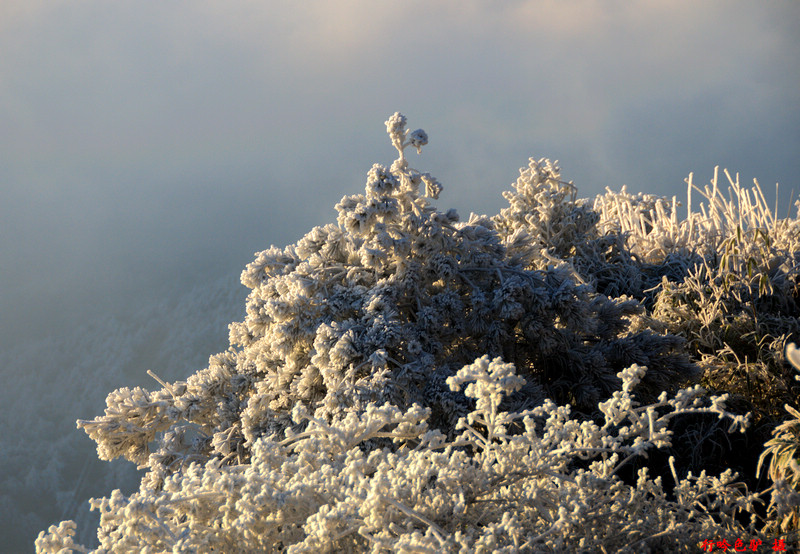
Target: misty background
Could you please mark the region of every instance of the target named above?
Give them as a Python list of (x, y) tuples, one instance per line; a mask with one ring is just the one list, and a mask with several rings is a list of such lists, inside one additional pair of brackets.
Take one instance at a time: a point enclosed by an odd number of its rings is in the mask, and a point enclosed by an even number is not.
[(166, 380), (182, 379), (205, 366), (209, 355), (227, 348), (227, 323), (243, 318), (246, 291), (238, 276), (257, 251), (294, 242), (314, 226), (336, 221), (333, 206), (344, 195), (362, 192), (369, 167), (395, 159), (383, 122), (396, 110), (407, 115), (410, 129), (425, 128), (431, 140), (421, 156), (411, 153), (412, 166), (437, 176), (445, 188), (436, 206), (493, 215), (507, 204), (502, 198), (530, 157), (559, 159), (563, 178), (574, 181), (581, 197), (592, 198), (607, 187), (686, 198), (685, 177), (693, 171), (696, 184), (708, 183), (716, 164), (739, 174), (743, 186), (757, 178), (771, 202), (779, 182), (779, 212), (786, 217), (791, 190), (800, 191), (800, 4), (791, 0), (760, 3), (737, 1), (440, 1), (195, 1), (5, 0), (0, 4), (0, 321), (2, 449), (0, 453), (0, 549), (30, 551), (37, 532), (65, 518), (83, 523), (82, 541), (91, 541), (87, 498), (136, 488), (137, 472), (128, 462), (98, 462), (92, 442), (74, 423), (103, 414), (105, 394), (120, 386), (160, 386), (145, 373), (149, 368)]

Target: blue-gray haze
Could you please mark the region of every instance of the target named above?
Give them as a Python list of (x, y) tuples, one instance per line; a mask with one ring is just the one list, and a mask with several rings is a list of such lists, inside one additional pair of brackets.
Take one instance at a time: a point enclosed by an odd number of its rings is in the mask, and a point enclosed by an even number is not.
[(311, 227), (334, 220), (333, 206), (343, 195), (361, 192), (368, 167), (394, 158), (382, 121), (399, 109), (432, 140), (413, 165), (438, 177), (445, 187), (439, 207), (493, 214), (506, 204), (502, 197), (530, 156), (560, 159), (564, 177), (575, 181), (582, 197), (593, 197), (608, 187), (685, 197), (684, 179), (692, 170), (698, 183), (708, 182), (716, 164), (740, 173), (743, 185), (757, 178), (771, 199), (779, 181), (783, 213), (800, 174), (800, 3), (792, 1), (755, 2), (479, 1), (195, 2), (4, 0), (0, 7), (0, 343), (2, 350), (3, 479), (0, 489), (1, 548), (28, 549), (37, 531), (63, 518), (85, 517), (86, 499), (136, 484), (130, 467), (93, 461), (93, 445), (73, 422), (102, 413), (104, 394), (118, 386), (157, 386), (144, 372), (150, 368), (167, 380), (185, 377), (226, 345), (226, 322), (243, 316), (244, 292), (236, 276), (257, 250), (293, 242)]

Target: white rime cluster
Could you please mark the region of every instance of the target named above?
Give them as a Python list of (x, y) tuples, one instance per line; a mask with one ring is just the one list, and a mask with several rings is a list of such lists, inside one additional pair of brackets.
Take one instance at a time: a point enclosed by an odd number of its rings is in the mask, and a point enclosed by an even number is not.
[[(365, 194), (344, 197), (337, 205), (337, 223), (315, 228), (294, 245), (262, 251), (242, 274), (242, 283), (251, 289), (245, 321), (230, 325), (230, 350), (211, 358), (209, 368), (157, 392), (124, 388), (109, 394), (105, 416), (79, 423), (98, 444), (99, 457), (107, 460), (122, 456), (157, 473), (159, 480), (187, 462), (213, 460), (245, 462), (257, 437), (291, 427), (290, 413), (299, 403), (318, 418), (330, 420), (347, 412), (361, 412), (369, 402), (407, 407), (416, 402), (431, 409), (434, 425), (452, 432), (458, 418), (471, 410), (471, 400), (448, 389), (446, 379), (481, 355), (500, 356), (531, 377), (529, 386), (514, 398), (522, 404), (539, 404), (547, 395), (589, 410), (619, 386), (616, 373), (633, 363), (649, 366), (652, 380), (691, 369), (678, 348), (682, 341), (675, 336), (628, 332), (628, 316), (642, 311), (637, 301), (609, 299), (576, 282), (567, 263), (535, 270), (527, 268), (543, 241), (513, 222), (524, 218), (518, 214), (543, 194), (562, 202), (562, 195), (547, 188), (551, 179), (538, 180), (523, 172), (518, 189), (525, 200), (509, 195), (513, 207), (501, 214), (499, 224), (487, 217), (473, 215), (463, 224), (454, 210), (439, 212), (428, 201), (442, 190), (436, 178), (409, 167), (403, 151), (410, 145), (419, 149), (428, 141), (424, 131), (407, 132), (405, 116), (394, 114), (385, 124), (400, 157), (388, 168), (376, 163), (368, 173)], [(571, 227), (548, 222), (561, 220), (550, 210), (539, 210), (530, 229), (554, 238)], [(550, 164), (544, 161), (544, 175), (551, 176)], [(502, 236), (497, 225), (510, 230)]]
[[(555, 163), (532, 160), (506, 197), (511, 205), (494, 218), (472, 214), (464, 223), (453, 209), (442, 213), (431, 204), (443, 188), (435, 177), (410, 167), (404, 153), (409, 146), (419, 151), (429, 140), (424, 130), (407, 131), (405, 117), (396, 112), (385, 125), (399, 156), (389, 167), (377, 163), (368, 171), (365, 194), (346, 196), (336, 205), (337, 223), (314, 228), (294, 245), (259, 252), (240, 278), (250, 290), (245, 321), (230, 324), (230, 349), (210, 358), (208, 367), (181, 381), (162, 384), (158, 390), (120, 388), (108, 395), (105, 415), (77, 423), (97, 442), (100, 459), (124, 457), (146, 471), (139, 491), (127, 497), (118, 491), (91, 504), (100, 511), (99, 551), (475, 552), (578, 551), (680, 551), (724, 530), (736, 536), (751, 531), (734, 515), (751, 510), (755, 495), (741, 493), (730, 471), (718, 477), (673, 474), (673, 490), (643, 469), (633, 485), (616, 474), (630, 459), (672, 444), (668, 422), (679, 413), (710, 413), (733, 419), (732, 429), (744, 427), (747, 418), (725, 411), (725, 395), (704, 400), (700, 386), (679, 389), (696, 370), (685, 352), (683, 338), (649, 329), (639, 299), (598, 293), (614, 247), (626, 239), (600, 234), (601, 213), (576, 199), (573, 184), (562, 181)], [(64, 522), (36, 540), (39, 552), (73, 547), (74, 524)]]
[[(726, 416), (722, 398), (712, 399), (711, 407), (701, 407), (700, 388), (685, 389), (669, 400), (665, 392), (654, 405), (640, 406), (631, 392), (647, 370), (635, 365), (619, 373), (622, 388), (599, 406), (604, 420), (600, 424), (572, 417), (569, 406), (558, 406), (549, 400), (526, 412), (501, 412), (504, 398), (526, 386), (512, 364), (484, 356), (447, 378), (448, 388), (475, 401), (475, 410), (458, 420), (453, 441), (427, 424), (431, 411), (416, 404), (404, 410), (390, 404), (368, 403), (361, 412), (339, 413), (329, 421), (313, 416), (299, 403), (290, 413), (295, 422), (308, 422), (302, 432), (287, 431), (256, 439), (248, 464), (225, 465), (219, 460), (193, 464), (167, 478), (157, 489), (144, 482), (139, 492), (127, 497), (117, 491), (92, 503), (101, 512), (100, 551), (183, 552), (462, 552), (597, 551), (598, 546), (614, 552), (682, 551), (702, 537), (722, 532), (737, 535), (748, 531), (736, 521), (735, 514), (750, 508), (755, 498), (730, 487), (736, 475), (675, 477), (674, 500), (670, 500), (661, 479), (641, 469), (634, 487), (623, 483), (614, 473), (631, 457), (671, 443), (668, 421), (678, 413), (715, 413)], [(64, 522), (36, 542), (41, 552), (74, 547), (72, 522)], [(363, 449), (364, 442), (376, 439), (388, 442), (382, 449)], [(746, 423), (741, 416), (734, 417), (732, 429)], [(575, 462), (591, 460), (584, 468), (575, 470)]]

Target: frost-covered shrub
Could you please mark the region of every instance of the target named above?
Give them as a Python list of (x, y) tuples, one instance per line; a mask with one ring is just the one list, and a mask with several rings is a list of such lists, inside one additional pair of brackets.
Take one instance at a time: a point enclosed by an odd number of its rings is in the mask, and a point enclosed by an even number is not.
[[(566, 222), (574, 221), (571, 250), (552, 248), (546, 250), (550, 260), (559, 256), (575, 269), (578, 278), (611, 298), (630, 297), (640, 300), (646, 311), (634, 319), (633, 329), (647, 328), (684, 337), (700, 367), (705, 370), (703, 384), (712, 389), (731, 392), (753, 404), (760, 416), (779, 417), (775, 397), (787, 401), (800, 393), (784, 363), (783, 352), (788, 341), (800, 339), (800, 218), (779, 219), (770, 209), (758, 184), (747, 190), (726, 171), (729, 184), (726, 194), (720, 185), (717, 171), (710, 185), (700, 188), (688, 176), (687, 218), (678, 218), (679, 201), (652, 195), (609, 191), (591, 203), (567, 198), (570, 184), (561, 182), (556, 168), (532, 163), (529, 174), (540, 175), (547, 191), (559, 190), (562, 194), (516, 195), (514, 205), (527, 202), (515, 217), (505, 217), (507, 234), (540, 228), (537, 217), (523, 215), (528, 211), (538, 213), (543, 209), (536, 204), (557, 203), (546, 210)], [(692, 193), (703, 200), (693, 210)], [(522, 175), (516, 187), (526, 180)]]
[[(735, 483), (731, 471), (712, 478), (704, 472), (680, 478), (673, 462), (663, 476), (643, 469), (627, 480), (620, 475), (650, 450), (672, 446), (670, 422), (676, 415), (732, 417), (737, 427), (747, 418), (724, 410), (724, 396), (704, 402), (699, 387), (676, 389), (694, 370), (681, 337), (664, 332), (671, 324), (655, 319), (642, 289), (650, 277), (631, 278), (630, 299), (608, 273), (616, 265), (640, 274), (644, 267), (667, 267), (667, 257), (644, 260), (626, 242), (633, 236), (627, 228), (603, 230), (603, 212), (576, 198), (574, 186), (561, 180), (557, 167), (546, 160), (530, 162), (507, 197), (511, 206), (493, 218), (474, 215), (462, 223), (454, 210), (439, 212), (431, 203), (443, 188), (433, 176), (410, 167), (404, 151), (411, 145), (419, 152), (429, 139), (423, 130), (407, 131), (405, 117), (396, 112), (385, 124), (399, 157), (388, 167), (377, 164), (368, 172), (365, 194), (346, 196), (337, 205), (337, 223), (315, 228), (294, 245), (262, 251), (242, 274), (242, 283), (250, 289), (245, 320), (230, 326), (230, 348), (186, 380), (169, 383), (152, 374), (162, 389), (121, 388), (108, 395), (105, 415), (77, 423), (97, 442), (100, 459), (126, 458), (145, 470), (139, 491), (127, 498), (119, 491), (92, 503), (102, 514), (98, 535), (102, 548), (113, 550), (287, 551), (523, 551), (540, 549), (689, 550), (716, 532), (753, 533), (757, 522), (741, 518), (757, 498)], [(65, 523), (39, 538), (40, 551), (68, 545), (73, 527)], [(661, 226), (653, 222), (639, 227), (645, 235)], [(707, 259), (685, 244), (689, 256)], [(664, 478), (671, 478), (677, 487), (665, 489)]]
[(592, 205), (598, 216), (597, 227), (601, 237), (596, 240), (590, 256), (586, 256), (578, 263), (593, 277), (599, 291), (613, 297), (626, 294), (641, 300), (651, 309), (658, 285), (665, 279), (669, 282), (681, 282), (692, 267), (703, 261), (702, 254), (688, 238), (687, 233), (688, 227), (677, 216), (679, 204), (675, 197), (669, 199), (648, 194), (629, 194), (623, 186), (621, 191), (613, 192), (607, 188), (606, 194), (597, 196)]
[(744, 189), (726, 173), (730, 182), (728, 200), (718, 191), (717, 178), (703, 191), (709, 207), (701, 203), (701, 214), (691, 214), (679, 227), (703, 259), (690, 270), (684, 279), (672, 282), (665, 279), (657, 290), (652, 317), (665, 324), (668, 331), (684, 337), (706, 371), (703, 383), (710, 388), (736, 393), (748, 399), (763, 413), (772, 417), (780, 417), (775, 408), (795, 397), (800, 390), (793, 386), (790, 371), (785, 367), (783, 354), (787, 341), (800, 338), (800, 279), (800, 222), (799, 218), (778, 220), (766, 205), (757, 183), (751, 190)]
[[(752, 410), (756, 423), (742, 440), (731, 442), (713, 421), (696, 417), (683, 429), (692, 461), (686, 466), (697, 467), (698, 452), (705, 453), (705, 460), (720, 459), (748, 468), (750, 483), (755, 486), (756, 449), (786, 417), (782, 405), (795, 402), (800, 392), (783, 355), (787, 342), (800, 339), (800, 218), (779, 219), (768, 206), (758, 183), (748, 190), (726, 171), (728, 187), (721, 187), (717, 170), (710, 185), (700, 188), (688, 177), (687, 216), (679, 219), (677, 199), (610, 191), (594, 200), (593, 208), (599, 213), (600, 240), (609, 245), (606, 258), (594, 255), (573, 261), (574, 266), (601, 291), (613, 297), (624, 293), (640, 300), (646, 309), (636, 324), (685, 337), (693, 359), (704, 372), (700, 382), (709, 390), (728, 393), (740, 413)], [(699, 194), (702, 202), (692, 204), (692, 196)]]
[(598, 213), (591, 209), (586, 201), (577, 199), (577, 190), (573, 184), (562, 180), (559, 166), (546, 159), (537, 160), (530, 158), (528, 167), (520, 170), (520, 176), (514, 185), (514, 190), (502, 193), (510, 205), (493, 218), (498, 231), (511, 246), (517, 237), (527, 235), (531, 245), (522, 253), (531, 267), (544, 268), (556, 262), (585, 256), (586, 242), (597, 237)]
[[(92, 501), (101, 512), (100, 547), (115, 551), (340, 552), (387, 551), (423, 552), (572, 551), (693, 551), (702, 540), (723, 533), (739, 536), (753, 531), (736, 520), (735, 513), (750, 509), (755, 498), (734, 485), (735, 475), (675, 477), (674, 490), (642, 470), (634, 487), (624, 483), (614, 474), (628, 458), (671, 443), (667, 422), (681, 413), (710, 412), (725, 418), (724, 398), (714, 398), (703, 408), (699, 388), (682, 390), (670, 400), (664, 392), (655, 405), (639, 406), (632, 391), (647, 370), (635, 365), (619, 373), (622, 388), (598, 407), (604, 416), (602, 425), (572, 417), (569, 406), (558, 406), (550, 401), (525, 412), (501, 412), (504, 398), (526, 385), (513, 366), (484, 356), (446, 379), (451, 392), (461, 391), (475, 402), (475, 409), (456, 423), (460, 433), (451, 440), (426, 424), (431, 411), (416, 404), (407, 409), (368, 403), (363, 411), (337, 415), (329, 422), (312, 415), (299, 403), (291, 414), (295, 422), (309, 422), (302, 432), (287, 431), (256, 439), (249, 464), (227, 465), (220, 460), (193, 464), (167, 478), (159, 490), (143, 484), (141, 490), (127, 498), (117, 490), (108, 498)], [(70, 524), (62, 524), (37, 540), (39, 549), (71, 547)], [(365, 442), (377, 438), (392, 442), (380, 449), (360, 449)], [(585, 469), (574, 469), (576, 459), (591, 461)], [(734, 416), (732, 429), (746, 423), (742, 416)]]
[(337, 223), (315, 228), (293, 246), (262, 251), (242, 274), (242, 283), (251, 288), (245, 321), (230, 325), (231, 349), (211, 358), (209, 367), (184, 381), (154, 392), (124, 388), (109, 394), (105, 416), (79, 423), (97, 443), (102, 460), (122, 456), (150, 470), (155, 483), (192, 461), (246, 462), (257, 437), (293, 426), (289, 414), (299, 402), (318, 418), (327, 419), (362, 410), (370, 403), (389, 403), (404, 408), (416, 402), (432, 410), (432, 425), (452, 433), (458, 418), (472, 409), (470, 400), (449, 390), (445, 380), (480, 355), (499, 356), (517, 365), (530, 384), (511, 400), (520, 405), (537, 405), (546, 395), (590, 410), (620, 384), (616, 373), (635, 362), (650, 367), (647, 385), (654, 393), (692, 368), (680, 351), (680, 338), (648, 332), (627, 333), (628, 317), (642, 310), (636, 301), (609, 299), (572, 280), (568, 265), (526, 270), (526, 263), (540, 248), (524, 232), (502, 239), (490, 217), (474, 216), (461, 224), (455, 211), (437, 212), (427, 198), (437, 196), (442, 187), (434, 177), (410, 168), (403, 152), (408, 145), (420, 149), (427, 139), (423, 131), (407, 132), (403, 115), (394, 114), (386, 126), (399, 157), (389, 168), (376, 164), (368, 173), (365, 194), (344, 197), (337, 207)]
[(510, 205), (493, 218), (501, 235), (507, 240), (520, 234), (532, 236), (534, 249), (528, 249), (529, 267), (543, 268), (554, 263), (567, 262), (574, 268), (577, 280), (591, 284), (596, 291), (615, 298), (627, 295), (652, 303), (652, 294), (647, 294), (666, 276), (671, 281), (680, 281), (696, 263), (703, 261), (702, 253), (693, 248), (686, 233), (687, 227), (677, 219), (677, 201), (650, 195), (630, 195), (624, 188), (619, 192), (609, 191), (592, 201), (577, 198), (577, 191), (573, 184), (562, 180), (559, 167), (547, 159), (537, 160), (530, 158), (528, 167), (521, 170), (513, 191), (503, 193)]

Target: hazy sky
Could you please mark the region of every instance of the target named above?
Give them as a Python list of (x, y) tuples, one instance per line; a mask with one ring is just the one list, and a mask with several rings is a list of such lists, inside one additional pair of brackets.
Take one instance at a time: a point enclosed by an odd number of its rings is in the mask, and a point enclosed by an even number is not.
[(716, 164), (740, 172), (745, 184), (756, 177), (767, 190), (800, 190), (800, 3), (793, 1), (747, 2), (727, 1), (450, 1), (198, 1), (3, 0), (0, 4), (0, 252), (0, 346), (25, 335), (54, 333), (103, 309), (124, 310), (165, 293), (167, 286), (183, 287), (241, 270), (256, 250), (292, 242), (315, 225), (335, 220), (333, 206), (343, 195), (363, 191), (365, 173), (374, 162), (390, 163), (394, 157), (383, 123), (397, 109), (408, 116), (411, 128), (424, 127), (432, 141), (413, 165), (436, 175), (445, 187), (439, 207), (493, 214), (506, 204), (501, 196), (531, 156), (560, 159), (564, 178), (574, 180), (584, 198), (627, 183), (630, 190), (685, 196), (683, 180), (692, 170), (700, 183), (708, 181)]

